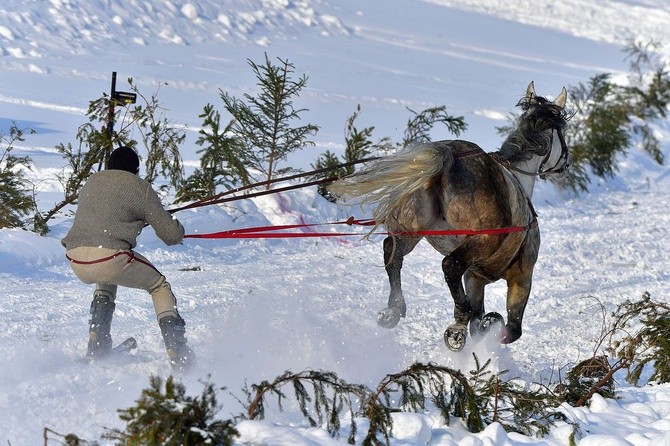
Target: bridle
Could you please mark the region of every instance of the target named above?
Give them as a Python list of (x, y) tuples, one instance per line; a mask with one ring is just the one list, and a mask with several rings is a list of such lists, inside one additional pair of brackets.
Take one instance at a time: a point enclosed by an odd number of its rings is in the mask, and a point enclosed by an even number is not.
[[(570, 166), (570, 154), (563, 132), (560, 128), (554, 128), (555, 131), (558, 137), (561, 148), (561, 154), (552, 168), (544, 169), (545, 164), (549, 159), (552, 151), (550, 150), (541, 163), (538, 174), (543, 180), (546, 175), (560, 175), (566, 173)], [(551, 144), (553, 148), (553, 138), (554, 134), (552, 131)]]
[[(538, 176), (543, 179), (548, 175), (558, 175), (563, 174), (569, 169), (570, 163), (570, 156), (568, 147), (561, 129), (556, 126), (552, 131), (550, 143), (550, 149), (542, 161), (537, 172), (530, 172), (519, 168), (513, 165), (508, 161), (501, 161), (497, 153), (494, 154), (494, 158), (509, 170), (528, 176)], [(555, 164), (551, 167), (545, 169), (545, 165), (549, 160), (552, 154), (554, 131), (558, 136), (561, 149), (561, 153)]]

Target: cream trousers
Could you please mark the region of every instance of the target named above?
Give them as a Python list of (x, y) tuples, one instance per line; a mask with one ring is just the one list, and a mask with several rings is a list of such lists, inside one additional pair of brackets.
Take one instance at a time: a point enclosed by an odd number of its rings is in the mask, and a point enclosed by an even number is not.
[(158, 321), (165, 316), (178, 316), (176, 299), (166, 278), (147, 259), (131, 250), (119, 250), (95, 247), (78, 247), (67, 251), (66, 254), (71, 268), (75, 274), (83, 283), (96, 285), (95, 292), (107, 295), (115, 300), (118, 286), (146, 290), (151, 296)]

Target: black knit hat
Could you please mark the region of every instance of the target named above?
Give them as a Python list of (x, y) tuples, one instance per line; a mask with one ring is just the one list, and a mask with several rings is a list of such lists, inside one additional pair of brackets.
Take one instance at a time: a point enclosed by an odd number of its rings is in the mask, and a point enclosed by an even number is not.
[(123, 146), (114, 150), (109, 157), (107, 163), (107, 170), (123, 170), (135, 174), (139, 173), (139, 158), (135, 151), (131, 147)]

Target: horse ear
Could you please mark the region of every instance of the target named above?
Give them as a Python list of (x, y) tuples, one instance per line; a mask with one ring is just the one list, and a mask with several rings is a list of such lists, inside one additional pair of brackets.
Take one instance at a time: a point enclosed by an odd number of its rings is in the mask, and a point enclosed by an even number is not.
[(527, 87), (526, 96), (528, 99), (532, 99), (537, 96), (536, 95), (534, 87), (534, 81), (531, 81)]
[(553, 102), (556, 105), (562, 108), (564, 108), (566, 103), (567, 97), (567, 91), (565, 87), (563, 87), (560, 94), (559, 94)]

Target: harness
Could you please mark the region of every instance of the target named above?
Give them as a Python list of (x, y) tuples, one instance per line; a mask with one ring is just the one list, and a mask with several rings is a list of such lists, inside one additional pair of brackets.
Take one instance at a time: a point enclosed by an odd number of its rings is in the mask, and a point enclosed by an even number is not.
[[(567, 171), (569, 167), (569, 150), (562, 133), (559, 129), (555, 129), (558, 136), (561, 149), (560, 157), (552, 167), (545, 169), (544, 167), (551, 156), (551, 149), (543, 159), (537, 172), (530, 172), (519, 168), (513, 165), (507, 160), (501, 160), (499, 152), (488, 153), (490, 157), (512, 173), (512, 177), (516, 180), (518, 187), (521, 187), (519, 181), (514, 172), (529, 176), (538, 176), (543, 179), (546, 175), (555, 174), (561, 174)], [(538, 223), (537, 214), (530, 198), (526, 196), (526, 201), (532, 217), (531, 221), (526, 226), (525, 236), (516, 253), (504, 269), (506, 271), (513, 265), (518, 262), (521, 270), (523, 267), (522, 261), (528, 240), (529, 230), (538, 227)], [(455, 158), (462, 158), (479, 155), (487, 152), (480, 149), (472, 150), (455, 154)], [(550, 148), (553, 146), (553, 133), (552, 131)]]
[(152, 264), (140, 258), (136, 257), (134, 251), (129, 250), (127, 251), (120, 251), (110, 256), (105, 257), (89, 261), (84, 261), (75, 259), (66, 254), (66, 259), (70, 262), (81, 265), (90, 265), (102, 263), (112, 260), (118, 257), (123, 255), (128, 256), (127, 264), (136, 261), (149, 267), (160, 273)]

